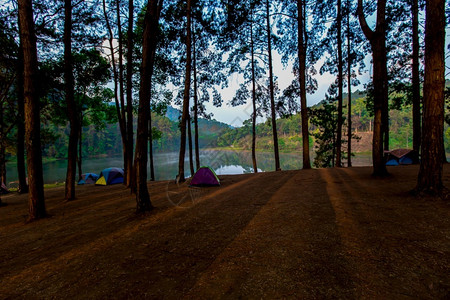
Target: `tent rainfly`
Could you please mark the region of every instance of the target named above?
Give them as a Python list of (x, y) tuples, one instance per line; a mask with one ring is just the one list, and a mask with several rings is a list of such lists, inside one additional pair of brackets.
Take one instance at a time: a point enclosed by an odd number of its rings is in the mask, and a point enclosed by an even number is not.
[(78, 185), (89, 184), (95, 184), (99, 177), (100, 176), (94, 173), (85, 173), (87, 174), (82, 174), (82, 180), (81, 178), (78, 182)]
[(419, 163), (419, 158), (417, 152), (411, 149), (397, 149), (389, 151), (384, 151), (387, 156), (386, 165), (389, 166), (395, 166), (402, 165), (415, 164)]
[(117, 168), (113, 167), (111, 168), (107, 168), (101, 171), (101, 172), (98, 179), (95, 183), (97, 185), (110, 185), (114, 184), (123, 183), (124, 181), (124, 170), (121, 168)]

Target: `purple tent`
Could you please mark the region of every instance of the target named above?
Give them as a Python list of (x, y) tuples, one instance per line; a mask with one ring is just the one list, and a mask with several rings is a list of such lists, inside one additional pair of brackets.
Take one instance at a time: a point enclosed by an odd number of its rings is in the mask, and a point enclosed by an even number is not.
[(217, 176), (213, 170), (211, 168), (203, 166), (199, 168), (193, 177), (190, 183), (190, 186), (220, 186), (220, 182)]

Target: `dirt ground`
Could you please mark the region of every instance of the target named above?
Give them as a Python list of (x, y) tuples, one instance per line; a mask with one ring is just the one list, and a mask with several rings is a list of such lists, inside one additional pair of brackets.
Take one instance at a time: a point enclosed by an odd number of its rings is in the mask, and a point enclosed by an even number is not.
[[(384, 179), (375, 179), (370, 176), (372, 169), (367, 167), (273, 172), (227, 176), (220, 176), (222, 186), (212, 188), (190, 188), (185, 184), (178, 186), (172, 182), (155, 182), (149, 184), (154, 211), (145, 215), (135, 215), (135, 200), (122, 185), (103, 187), (90, 185), (77, 188), (77, 200), (69, 202), (63, 200), (63, 187), (45, 190), (47, 210), (52, 217), (25, 225), (28, 207), (26, 195), (8, 195), (1, 198), (8, 205), (0, 208), (0, 299), (27, 298), (98, 299), (146, 298), (159, 299), (199, 298), (203, 299), (222, 298), (290, 298), (313, 299), (331, 298), (396, 299), (450, 299), (450, 202), (436, 199), (414, 197), (409, 194), (417, 180), (418, 166), (390, 167), (391, 177)], [(445, 185), (450, 188), (450, 166), (446, 164), (444, 175)]]

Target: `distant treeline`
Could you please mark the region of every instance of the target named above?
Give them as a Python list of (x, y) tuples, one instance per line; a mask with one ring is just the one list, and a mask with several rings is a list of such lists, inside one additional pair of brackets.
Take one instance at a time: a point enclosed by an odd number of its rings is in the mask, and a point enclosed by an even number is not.
[[(112, 124), (105, 124), (104, 128), (99, 128), (94, 125), (84, 126), (82, 136), (82, 153), (83, 157), (109, 156), (118, 156), (122, 155), (122, 145), (119, 124), (116, 123)], [(178, 151), (180, 143), (177, 110), (170, 107), (166, 116), (162, 116), (152, 112), (153, 138), (153, 148), (155, 152), (161, 152)], [(41, 130), (43, 157), (51, 159), (58, 159), (67, 158), (67, 153), (70, 128), (68, 123), (66, 126), (58, 126), (51, 124), (47, 124)], [(217, 147), (218, 138), (225, 130), (229, 128), (229, 125), (213, 120), (199, 119), (199, 144), (201, 148), (212, 147)], [(7, 160), (14, 160), (15, 148), (8, 148)], [(135, 118), (134, 127), (136, 133), (136, 120)]]
[[(247, 150), (251, 150), (251, 121), (246, 121), (242, 127), (235, 128), (215, 120), (199, 119), (199, 144), (200, 148), (230, 147)], [(104, 128), (98, 128), (94, 125), (83, 126), (82, 145), (82, 157), (113, 156), (122, 156), (122, 147), (119, 124), (113, 124), (106, 124)], [(153, 148), (155, 152), (163, 152), (178, 151), (180, 143), (178, 119), (181, 112), (169, 106), (166, 115), (162, 116), (155, 113), (152, 114), (153, 136)], [(398, 109), (394, 107), (390, 110), (390, 149), (412, 147), (412, 110), (409, 104)], [(69, 126), (58, 126), (49, 124), (42, 128), (43, 156), (50, 159), (61, 159), (67, 157), (68, 140), (70, 130)], [(284, 152), (301, 151), (302, 144), (301, 129), (301, 118), (299, 114), (277, 119), (277, 129), (279, 137), (279, 149)], [(366, 97), (364, 92), (358, 91), (352, 94), (352, 128), (356, 135), (362, 132), (372, 132), (373, 119), (366, 107)], [(273, 151), (272, 129), (270, 119), (256, 126), (256, 150), (261, 151)], [(450, 127), (446, 123), (445, 128), (445, 143), (446, 151), (450, 153)], [(8, 160), (14, 159), (14, 149), (9, 147), (7, 155)], [(310, 132), (314, 132), (320, 129), (310, 123)], [(310, 136), (310, 144), (314, 145), (314, 137)], [(319, 108), (321, 104), (311, 107), (311, 110)], [(348, 114), (345, 106), (344, 106), (344, 117)], [(366, 145), (365, 149), (370, 152), (370, 145)]]

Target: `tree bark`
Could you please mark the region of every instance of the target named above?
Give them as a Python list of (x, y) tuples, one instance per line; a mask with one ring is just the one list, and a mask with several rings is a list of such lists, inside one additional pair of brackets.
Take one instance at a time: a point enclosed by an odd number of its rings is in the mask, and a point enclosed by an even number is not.
[(308, 112), (306, 94), (306, 55), (307, 45), (305, 40), (306, 34), (305, 26), (304, 21), (304, 14), (303, 10), (304, 0), (297, 0), (298, 20), (298, 47), (299, 69), (300, 93), (301, 115), (302, 138), (303, 152), (303, 169), (311, 169), (311, 165), (309, 151), (309, 129)]
[(444, 188), (442, 179), (443, 167), (443, 148), (444, 110), (445, 66), (445, 0), (428, 0), (426, 6), (425, 43), (425, 73), (424, 92), (423, 115), (422, 156), (416, 191), (434, 195), (438, 195), (442, 193)]
[(72, 5), (71, 0), (65, 0), (65, 10), (64, 33), (64, 68), (65, 90), (65, 95), (67, 107), (67, 114), (69, 118), (70, 128), (68, 151), (68, 160), (65, 188), (65, 199), (69, 201), (75, 199), (75, 183), (76, 173), (77, 153), (79, 129), (79, 123), (76, 103), (74, 97), (74, 87), (73, 64), (71, 39), (72, 33)]
[(5, 142), (3, 120), (3, 102), (0, 102), (0, 187), (2, 183), (6, 183), (6, 165), (5, 146)]
[(413, 123), (413, 150), (415, 150), (418, 154), (420, 150), (421, 138), (421, 110), (420, 106), (421, 102), (420, 97), (420, 88), (419, 65), (419, 53), (420, 49), (419, 40), (419, 17), (418, 0), (413, 0), (412, 7), (412, 18), (413, 22), (412, 35), (413, 44), (412, 61), (412, 81)]
[[(17, 129), (17, 166), (19, 186), (18, 187), (18, 191), (20, 194), (28, 192), (28, 186), (26, 177), (25, 154), (25, 143), (24, 145), (25, 137), (24, 108), (24, 93), (23, 89), (18, 88), (17, 91), (18, 112)], [(24, 79), (23, 74), (24, 70), (23, 61), (23, 52), (22, 39), (19, 42), (19, 47), (17, 67), (18, 70), (17, 73), (18, 86), (24, 86)], [(19, 32), (20, 30), (21, 23), (19, 19)], [(20, 20), (20, 13), (19, 18)]]
[(177, 182), (185, 182), (184, 169), (184, 165), (186, 145), (186, 126), (188, 118), (189, 110), (190, 87), (191, 67), (191, 0), (187, 0), (187, 4), (186, 13), (187, 17), (186, 34), (186, 67), (185, 82), (183, 104), (183, 108), (181, 121), (180, 126), (180, 138), (179, 165), (179, 170), (177, 180)]
[(343, 118), (342, 114), (343, 104), (343, 73), (342, 38), (342, 19), (341, 4), (341, 0), (337, 0), (337, 32), (338, 62), (338, 100), (337, 123), (336, 146), (336, 167), (342, 167), (342, 128)]
[(78, 139), (78, 180), (79, 182), (82, 178), (82, 135), (83, 125), (82, 127), (83, 121), (83, 117), (81, 112), (80, 114), (80, 124), (78, 134), (79, 134)]
[[(155, 181), (154, 161), (153, 152), (153, 144), (152, 121), (151, 110), (150, 108), (149, 115), (149, 139), (149, 150), (150, 168), (150, 181)], [(150, 106), (151, 108), (151, 103)]]
[(147, 183), (147, 150), (149, 133), (148, 130), (148, 125), (150, 109), (151, 83), (152, 79), (157, 39), (158, 26), (159, 16), (163, 0), (149, 0), (147, 6), (144, 22), (142, 53), (141, 76), (141, 81), (139, 93), (139, 99), (138, 122), (135, 157), (135, 185), (137, 208), (137, 212), (141, 212), (150, 211), (153, 207), (150, 200)]
[(196, 166), (197, 171), (200, 167), (199, 143), (198, 126), (198, 95), (197, 80), (196, 59), (196, 42), (195, 38), (196, 32), (192, 34), (193, 38), (193, 61), (194, 83), (194, 134), (195, 156)]
[(254, 48), (253, 29), (253, 18), (250, 23), (251, 37), (251, 55), (252, 77), (252, 105), (253, 109), (252, 120), (252, 156), (253, 172), (256, 173), (258, 172), (257, 166), (256, 155), (256, 120), (257, 116), (256, 101), (256, 89), (255, 66)]
[(133, 32), (134, 10), (134, 4), (133, 0), (129, 0), (129, 7), (128, 9), (129, 13), (128, 20), (127, 55), (126, 89), (127, 101), (126, 113), (127, 115), (127, 127), (126, 131), (127, 141), (127, 161), (125, 165), (127, 166), (126, 173), (126, 183), (127, 187), (131, 187), (131, 182), (133, 166), (133, 146), (134, 142), (133, 139), (134, 135), (133, 128), (133, 116), (132, 112), (133, 104), (132, 93), (133, 59)]
[(278, 138), (277, 131), (276, 116), (276, 112), (274, 94), (273, 71), (272, 63), (271, 34), (270, 20), (269, 7), (269, 0), (266, 0), (266, 18), (268, 51), (269, 75), (269, 90), (270, 94), (271, 114), (272, 128), (274, 147), (275, 171), (279, 171), (281, 170), (280, 166), (279, 153)]
[(40, 116), (39, 101), (37, 93), (37, 58), (36, 37), (34, 29), (32, 0), (18, 0), (20, 27), (20, 37), (23, 48), (24, 68), (24, 101), (25, 131), (27, 155), (28, 180), (29, 186), (28, 198), (29, 204), (29, 221), (35, 220), (46, 216), (43, 182), (42, 160), (40, 136)]
[(124, 183), (126, 186), (128, 181), (129, 165), (129, 155), (130, 157), (129, 148), (129, 143), (127, 126), (126, 111), (125, 103), (124, 86), (124, 77), (123, 54), (123, 39), (121, 18), (120, 11), (121, 4), (120, 0), (115, 0), (116, 6), (117, 29), (118, 31), (118, 65), (119, 69), (118, 76), (119, 88), (120, 110), (121, 117), (120, 118), (122, 121), (122, 138), (123, 150), (124, 172)]
[(195, 173), (194, 168), (193, 154), (192, 139), (191, 125), (191, 121), (190, 114), (188, 114), (187, 124), (188, 128), (188, 137), (189, 155), (190, 169), (191, 175), (192, 177)]
[[(352, 102), (351, 91), (352, 91), (351, 86), (351, 67), (352, 61), (351, 56), (351, 52), (350, 29), (350, 13), (348, 13), (347, 18), (347, 56), (348, 54), (347, 61), (348, 86), (348, 121), (347, 119), (348, 129), (347, 137), (348, 139), (348, 167), (352, 167), (352, 161), (351, 157), (352, 151), (352, 106), (351, 100)], [(350, 2), (351, 1), (347, 0), (347, 5), (350, 10)]]
[(380, 0), (377, 4), (377, 18), (375, 31), (371, 30), (366, 22), (363, 10), (363, 0), (358, 0), (358, 14), (360, 25), (366, 37), (370, 42), (373, 54), (373, 68), (374, 72), (373, 76), (374, 98), (374, 113), (373, 136), (372, 150), (373, 168), (373, 176), (386, 176), (388, 173), (385, 164), (383, 146), (388, 146), (385, 140), (383, 142), (383, 136), (389, 138), (385, 131), (388, 127), (386, 115), (387, 115), (388, 91), (387, 71), (386, 52), (386, 33), (385, 14), (386, 0)]
[[(114, 89), (114, 96), (116, 108), (116, 112), (119, 124), (121, 136), (124, 165), (126, 169), (127, 159), (126, 153), (127, 145), (127, 138), (126, 140), (127, 135), (125, 122), (124, 117), (125, 116), (123, 102), (122, 105), (119, 101), (119, 87), (118, 89), (119, 81), (119, 76), (116, 65), (115, 54), (115, 50), (113, 44), (113, 40), (114, 38), (108, 15), (106, 8), (106, 2), (107, 1), (103, 0), (103, 11), (106, 25), (109, 36), (108, 40), (111, 56), (111, 63), (113, 71)], [(128, 180), (124, 180), (125, 183)]]

